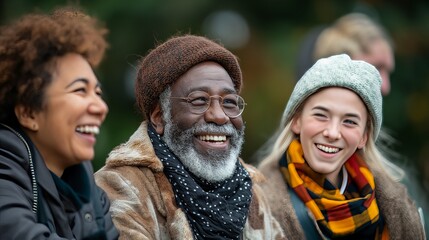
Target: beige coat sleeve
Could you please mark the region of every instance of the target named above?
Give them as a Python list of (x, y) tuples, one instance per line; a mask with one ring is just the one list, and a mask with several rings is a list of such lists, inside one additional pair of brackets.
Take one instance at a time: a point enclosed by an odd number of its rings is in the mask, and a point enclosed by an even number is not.
[(172, 192), (167, 179), (160, 174), (153, 174), (150, 170), (143, 168), (126, 166), (113, 169), (103, 168), (95, 174), (97, 183), (107, 194), (111, 201), (111, 207), (110, 209), (114, 223), (120, 234), (120, 239), (192, 239), (192, 233), (185, 216), (183, 212), (175, 206)]

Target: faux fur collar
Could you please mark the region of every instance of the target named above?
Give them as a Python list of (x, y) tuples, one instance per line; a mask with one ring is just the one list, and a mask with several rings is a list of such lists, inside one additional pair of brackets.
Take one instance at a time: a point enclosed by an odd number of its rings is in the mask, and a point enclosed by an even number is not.
[(143, 167), (147, 167), (151, 169), (155, 172), (160, 172), (163, 170), (163, 166), (161, 162), (157, 157), (155, 153), (149, 137), (147, 133), (147, 121), (143, 121), (140, 125), (137, 130), (133, 133), (127, 142), (123, 143), (116, 147), (110, 152), (108, 157), (106, 161), (106, 165), (110, 167), (130, 166)]

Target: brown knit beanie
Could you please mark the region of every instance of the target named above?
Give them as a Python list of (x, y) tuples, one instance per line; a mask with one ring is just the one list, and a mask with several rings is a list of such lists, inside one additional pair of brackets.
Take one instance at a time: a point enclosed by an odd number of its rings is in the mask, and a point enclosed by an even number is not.
[(140, 111), (149, 119), (150, 114), (158, 102), (160, 94), (170, 85), (172, 84), (181, 76), (194, 66), (200, 63), (208, 61), (214, 61), (221, 65), (227, 71), (233, 82), (237, 93), (240, 92), (242, 84), (242, 73), (236, 56), (219, 44), (204, 37), (191, 35), (184, 35), (170, 38), (170, 39), (150, 51), (148, 55), (141, 60), (135, 86), (136, 103)]

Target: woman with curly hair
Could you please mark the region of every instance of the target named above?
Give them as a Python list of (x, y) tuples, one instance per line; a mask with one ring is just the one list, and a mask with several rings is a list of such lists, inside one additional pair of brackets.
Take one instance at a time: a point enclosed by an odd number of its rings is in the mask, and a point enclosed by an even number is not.
[(100, 63), (107, 45), (104, 37), (107, 30), (94, 19), (79, 10), (68, 8), (59, 8), (49, 15), (41, 14), (29, 14), (0, 29), (0, 196), (0, 239), (115, 239), (119, 236), (113, 224), (108, 210), (110, 204), (105, 194), (94, 182), (92, 165), (90, 161), (94, 156), (94, 146), (99, 129), (109, 109), (101, 96), (103, 91), (92, 69)]

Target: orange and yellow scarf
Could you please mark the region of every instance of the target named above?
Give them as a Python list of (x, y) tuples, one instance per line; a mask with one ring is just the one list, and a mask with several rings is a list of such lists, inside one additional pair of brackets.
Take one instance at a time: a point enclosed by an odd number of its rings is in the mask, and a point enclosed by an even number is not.
[(349, 178), (345, 192), (341, 194), (339, 189), (335, 187), (322, 175), (312, 170), (305, 161), (301, 145), (296, 139), (290, 145), (287, 151), (287, 159), (283, 157), (280, 163), (280, 168), (287, 183), (295, 192), (314, 216), (320, 228), (326, 237), (332, 238), (351, 237), (357, 237), (377, 239), (388, 239), (388, 233), (380, 216), (375, 195), (375, 186), (374, 177), (363, 159), (359, 158), (357, 154), (352, 155), (345, 165)]

